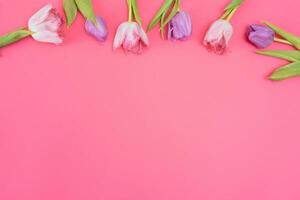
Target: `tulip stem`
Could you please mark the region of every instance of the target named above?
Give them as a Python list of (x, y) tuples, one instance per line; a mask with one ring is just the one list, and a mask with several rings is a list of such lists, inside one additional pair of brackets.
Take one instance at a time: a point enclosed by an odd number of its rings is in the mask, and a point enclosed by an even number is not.
[(232, 18), (236, 11), (237, 11), (238, 7), (237, 7), (233, 9), (230, 13), (226, 19), (226, 21), (228, 21), (229, 22)]
[(33, 33), (30, 31), (26, 29), (22, 28), (23, 29), (20, 29), (14, 32), (11, 32), (3, 36), (0, 36), (0, 47), (3, 47), (18, 41), (32, 35)]
[(274, 41), (285, 44), (292, 45), (289, 41), (279, 38), (275, 37), (274, 40)]
[(127, 2), (128, 6), (128, 21), (131, 22), (132, 22), (133, 16), (132, 4), (132, 0), (128, 0)]

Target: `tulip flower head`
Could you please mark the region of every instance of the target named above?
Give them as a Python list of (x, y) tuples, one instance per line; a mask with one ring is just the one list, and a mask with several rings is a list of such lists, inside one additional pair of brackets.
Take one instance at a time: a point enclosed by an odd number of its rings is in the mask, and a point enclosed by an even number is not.
[(106, 40), (108, 34), (107, 27), (107, 26), (103, 18), (99, 16), (97, 16), (96, 19), (96, 24), (94, 24), (91, 20), (87, 19), (85, 24), (85, 28), (86, 32), (99, 41), (102, 42)]
[(231, 39), (233, 32), (233, 28), (231, 24), (228, 21), (220, 19), (220, 20), (215, 21), (210, 27), (204, 39), (204, 44), (207, 48), (207, 49), (216, 53), (217, 54), (222, 54), (225, 52), (230, 39)]
[(29, 19), (28, 24), (29, 31), (33, 32), (32, 33), (32, 36), (36, 41), (43, 42), (58, 44), (62, 43), (63, 41), (62, 33), (63, 27), (63, 20), (62, 18), (53, 7), (50, 3), (42, 8), (38, 11)]
[(269, 47), (273, 42), (277, 42), (289, 45), (294, 46), (299, 49), (300, 49), (300, 39), (294, 39), (298, 37), (281, 29), (272, 24), (265, 22), (264, 25), (260, 25), (254, 24), (250, 25), (247, 34), (248, 40), (257, 47), (257, 48), (262, 49)]
[(226, 7), (222, 16), (211, 25), (208, 30), (205, 36), (203, 43), (206, 48), (211, 51), (215, 53), (220, 55), (224, 54), (228, 46), (228, 44), (233, 34), (233, 27), (230, 22), (231, 19), (243, 2), (243, 0), (232, 0)]
[(28, 22), (28, 28), (23, 28), (13, 32), (11, 32), (1, 37), (0, 38), (0, 47), (3, 47), (18, 41), (24, 38), (31, 36), (36, 41), (48, 43), (59, 44), (63, 42), (62, 31), (64, 22), (60, 14), (58, 14), (51, 4), (47, 4), (49, 5), (44, 6), (31, 17)]
[(191, 36), (192, 32), (192, 23), (190, 15), (187, 12), (179, 11), (170, 21), (168, 24), (168, 39), (171, 40), (186, 40)]
[(248, 33), (247, 32), (248, 39), (251, 43), (255, 45), (256, 47), (261, 49), (266, 48), (272, 44), (274, 40), (275, 34), (275, 33), (272, 29), (268, 27), (263, 25), (259, 25), (253, 24), (254, 25), (250, 25)]
[(145, 46), (148, 47), (149, 45), (148, 37), (143, 29), (138, 23), (134, 22), (125, 22), (121, 24), (120, 24), (117, 30), (113, 45), (114, 50), (120, 47), (121, 47), (127, 52), (137, 53), (137, 54), (142, 52), (142, 48)]
[(144, 47), (148, 47), (149, 43), (147, 35), (143, 29), (141, 25), (141, 21), (138, 13), (137, 4), (136, 0), (129, 0), (127, 1), (128, 7), (128, 21), (120, 24), (116, 32), (115, 39), (114, 37), (113, 49), (115, 50), (121, 47), (122, 47), (125, 52), (129, 53), (129, 52), (133, 53), (138, 54), (142, 52)]

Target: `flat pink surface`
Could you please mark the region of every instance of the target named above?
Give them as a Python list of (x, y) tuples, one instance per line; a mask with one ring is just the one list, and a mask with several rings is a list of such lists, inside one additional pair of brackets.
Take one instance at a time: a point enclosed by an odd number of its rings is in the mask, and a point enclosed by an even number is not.
[[(39, 43), (29, 38), (1, 50), (0, 69), (0, 200), (207, 200), (300, 200), (300, 128), (299, 124), (300, 104), (300, 77), (281, 82), (270, 82), (265, 78), (273, 69), (287, 62), (254, 54), (255, 48), (245, 41), (245, 28), (251, 23), (267, 20), (300, 36), (299, 19), (300, 0), (248, 0), (233, 19), (235, 34), (230, 44), (229, 52), (223, 56), (217, 56), (206, 51), (201, 42), (208, 25), (219, 16), (227, 0), (202, 1), (196, 0), (182, 1), (182, 9), (191, 13), (194, 26), (193, 37), (187, 42), (170, 42), (161, 40), (157, 28), (149, 34), (151, 48), (140, 56), (126, 55), (119, 51), (112, 53), (112, 42), (116, 26), (127, 18), (124, 0), (94, 0), (94, 9), (108, 21), (110, 33), (107, 43), (99, 44), (83, 31), (83, 20), (81, 15), (66, 35), (65, 43), (60, 46)], [(31, 14), (48, 2), (44, 0), (3, 0), (0, 4), (0, 35), (25, 25)], [(139, 0), (140, 10), (145, 26), (163, 1), (159, 0)], [(53, 0), (54, 5), (62, 12), (62, 0)], [(286, 48), (281, 45), (273, 45), (272, 48)]]

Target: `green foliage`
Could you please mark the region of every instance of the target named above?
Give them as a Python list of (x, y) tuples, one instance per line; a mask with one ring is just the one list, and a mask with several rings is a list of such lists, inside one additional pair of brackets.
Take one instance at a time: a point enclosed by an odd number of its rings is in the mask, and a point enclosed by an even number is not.
[(75, 0), (76, 3), (78, 8), (83, 16), (87, 19), (91, 20), (95, 25), (96, 23), (96, 16), (93, 11), (92, 4), (90, 0)]
[(287, 32), (280, 28), (270, 23), (266, 22), (264, 22), (267, 26), (271, 28), (276, 34), (280, 35), (280, 36), (288, 41), (294, 46), (298, 49), (300, 50), (300, 38), (292, 34)]
[(272, 50), (268, 51), (257, 51), (258, 54), (274, 57), (284, 59), (288, 61), (293, 62), (300, 61), (300, 51), (298, 50)]
[(153, 27), (158, 24), (159, 20), (160, 22), (162, 18), (162, 16), (165, 16), (165, 13), (169, 10), (172, 5), (174, 1), (175, 0), (165, 0), (164, 4), (161, 6), (159, 10), (153, 18), (149, 24), (147, 30), (148, 31), (152, 30)]
[(296, 61), (298, 62), (294, 62), (282, 67), (277, 69), (270, 75), (269, 79), (271, 80), (278, 81), (293, 77), (300, 76), (300, 61)]
[(77, 15), (77, 7), (75, 1), (76, 0), (64, 0), (63, 3), (64, 11), (66, 15), (67, 23), (67, 25), (69, 28), (75, 19)]
[(9, 33), (4, 36), (0, 37), (0, 47), (3, 47), (18, 41), (22, 39), (31, 35), (32, 33), (32, 32), (25, 29), (20, 29), (14, 32)]

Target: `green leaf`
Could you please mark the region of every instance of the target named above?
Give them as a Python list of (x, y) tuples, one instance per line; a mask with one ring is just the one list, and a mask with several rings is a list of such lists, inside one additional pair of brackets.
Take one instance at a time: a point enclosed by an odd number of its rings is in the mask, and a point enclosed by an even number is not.
[(224, 11), (225, 11), (221, 17), (220, 19), (221, 19), (225, 20), (230, 21), (232, 17), (238, 8), (244, 1), (245, 0), (233, 0), (225, 7)]
[(164, 20), (164, 22), (162, 26), (165, 27), (170, 21), (177, 13), (179, 10), (180, 0), (175, 0), (175, 2), (173, 8), (171, 12), (167, 18), (168, 19)]
[(69, 28), (75, 19), (77, 15), (77, 8), (76, 4), (74, 0), (64, 0), (63, 3), (64, 11), (66, 15), (67, 21), (67, 25)]
[(20, 29), (14, 32), (9, 33), (1, 37), (0, 38), (0, 47), (3, 47), (18, 41), (22, 39), (31, 35), (32, 33), (32, 32), (25, 29)]
[(279, 58), (287, 60), (291, 62), (300, 61), (300, 51), (298, 50), (272, 50), (268, 51), (257, 51), (256, 53), (263, 55)]
[(165, 33), (163, 23), (164, 25), (164, 20), (166, 15), (168, 11), (169, 10), (165, 10), (163, 14), (161, 16), (161, 21), (160, 30), (161, 36), (164, 40)]
[(273, 72), (269, 78), (271, 80), (278, 81), (293, 77), (300, 76), (300, 61), (292, 63), (291, 63), (287, 65), (277, 69)]
[(93, 10), (91, 1), (89, 0), (75, 0), (76, 3), (78, 8), (83, 16), (87, 19), (91, 20), (95, 25), (96, 23), (96, 15), (95, 15)]
[(161, 6), (159, 10), (156, 14), (151, 21), (148, 26), (147, 31), (150, 31), (160, 20), (162, 15), (165, 11), (169, 9), (172, 4), (174, 0), (165, 0), (164, 4)]
[(300, 38), (292, 34), (287, 32), (280, 28), (270, 23), (266, 22), (263, 23), (265, 24), (271, 28), (272, 30), (276, 32), (276, 34), (280, 35), (280, 36), (288, 41), (298, 49), (300, 50)]
[(233, 0), (226, 6), (225, 10), (232, 10), (240, 6), (243, 2), (243, 0)]
[(135, 19), (138, 24), (142, 25), (142, 24), (138, 8), (137, 3), (137, 1), (136, 0), (132, 0), (132, 8)]

